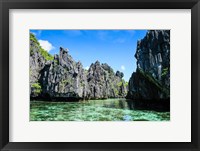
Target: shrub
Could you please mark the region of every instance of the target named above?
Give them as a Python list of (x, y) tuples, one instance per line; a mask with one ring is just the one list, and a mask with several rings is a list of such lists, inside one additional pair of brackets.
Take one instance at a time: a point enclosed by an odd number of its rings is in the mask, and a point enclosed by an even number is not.
[(120, 82), (116, 84), (118, 85), (116, 86), (121, 87), (123, 83), (121, 82)]
[(116, 88), (113, 89), (115, 94), (116, 95), (120, 94), (119, 93), (117, 89)]
[(119, 93), (116, 87), (115, 88), (113, 84), (111, 84), (111, 87), (114, 92), (115, 95), (118, 95)]
[(31, 87), (33, 90), (34, 95), (36, 95), (36, 96), (40, 94), (42, 90), (41, 87), (40, 83), (33, 83), (31, 86)]
[(33, 56), (34, 52), (33, 49), (30, 49), (30, 56)]
[(30, 41), (32, 41), (37, 44), (39, 45), (39, 43), (36, 38), (34, 34), (30, 33)]
[[(34, 44), (38, 46), (40, 54), (46, 59), (44, 60), (49, 60), (47, 61), (52, 60), (54, 59), (54, 57), (41, 47), (37, 39), (34, 34), (30, 33), (30, 41), (34, 41), (32, 42), (36, 43)], [(30, 55), (32, 56), (34, 53), (32, 49), (30, 47)]]
[(167, 75), (168, 71), (168, 68), (164, 68), (162, 71), (161, 77), (162, 76), (163, 76)]
[(53, 60), (55, 58), (47, 52), (47, 51), (40, 47), (39, 51), (41, 55), (46, 59), (44, 60)]

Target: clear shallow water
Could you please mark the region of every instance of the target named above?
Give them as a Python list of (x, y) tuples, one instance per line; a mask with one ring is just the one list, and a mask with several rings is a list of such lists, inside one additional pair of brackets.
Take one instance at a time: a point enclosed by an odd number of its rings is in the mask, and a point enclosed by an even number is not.
[(169, 121), (170, 119), (170, 113), (168, 112), (161, 112), (142, 110), (134, 110), (132, 106), (124, 99), (108, 99), (104, 100), (93, 100), (78, 102), (53, 102), (35, 101), (31, 101), (30, 108), (30, 120), (33, 121)]

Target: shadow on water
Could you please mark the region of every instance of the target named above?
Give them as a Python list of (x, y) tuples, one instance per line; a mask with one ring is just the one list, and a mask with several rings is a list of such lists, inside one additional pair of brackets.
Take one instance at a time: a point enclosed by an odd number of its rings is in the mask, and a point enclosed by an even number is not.
[(163, 112), (170, 111), (170, 101), (168, 100), (158, 100), (154, 101), (150, 100), (126, 100), (127, 103), (130, 110), (153, 110), (159, 112)]
[(95, 100), (89, 101), (90, 103), (91, 104), (95, 106), (101, 106), (107, 108), (121, 109), (138, 110), (153, 110), (159, 112), (165, 112), (170, 110), (170, 105), (169, 101), (165, 100), (160, 101), (144, 100), (130, 100), (124, 99), (118, 98), (120, 99), (116, 99), (100, 100)]

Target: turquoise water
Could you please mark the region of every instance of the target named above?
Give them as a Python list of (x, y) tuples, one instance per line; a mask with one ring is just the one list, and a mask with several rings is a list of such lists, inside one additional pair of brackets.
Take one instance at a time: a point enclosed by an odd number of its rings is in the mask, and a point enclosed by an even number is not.
[(77, 102), (55, 102), (35, 101), (31, 101), (30, 108), (30, 121), (169, 121), (170, 119), (170, 113), (168, 112), (161, 112), (142, 110), (134, 110), (134, 108), (130, 106), (125, 99), (108, 99), (104, 100), (93, 100)]

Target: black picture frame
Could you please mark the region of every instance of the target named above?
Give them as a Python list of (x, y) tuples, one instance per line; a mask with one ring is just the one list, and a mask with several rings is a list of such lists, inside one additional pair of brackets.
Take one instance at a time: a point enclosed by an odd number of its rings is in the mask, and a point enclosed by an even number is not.
[[(131, 150), (138, 151), (136, 150), (145, 151), (153, 150), (174, 151), (200, 151), (200, 110), (200, 105), (198, 92), (200, 84), (199, 75), (200, 77), (200, 69), (199, 71), (200, 63), (200, 4), (199, 0), (94, 0), (32, 0), (0, 0), (0, 34), (1, 32), (0, 41), (0, 110), (0, 149), (3, 151), (16, 151), (27, 150), (31, 151), (36, 150), (83, 150)], [(67, 142), (55, 142), (51, 143), (43, 142), (33, 142), (35, 143), (27, 142), (9, 142), (9, 9), (86, 9), (91, 9), (191, 9), (191, 50), (192, 58), (191, 87), (192, 114), (191, 128), (192, 126), (191, 135), (192, 137), (191, 142), (165, 142), (167, 143), (149, 142), (132, 143), (126, 142), (121, 143), (113, 142), (97, 142), (91, 143), (75, 142), (71, 143)]]

